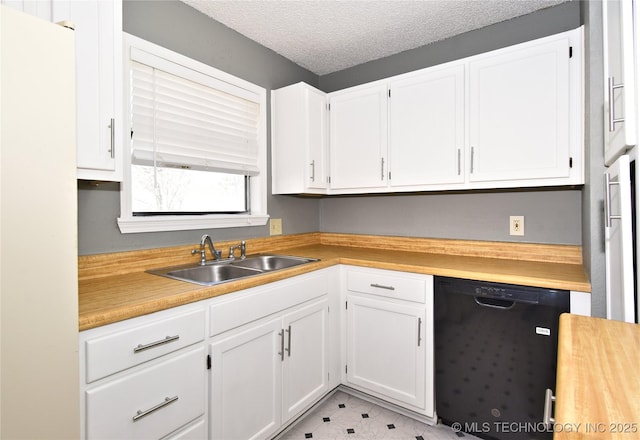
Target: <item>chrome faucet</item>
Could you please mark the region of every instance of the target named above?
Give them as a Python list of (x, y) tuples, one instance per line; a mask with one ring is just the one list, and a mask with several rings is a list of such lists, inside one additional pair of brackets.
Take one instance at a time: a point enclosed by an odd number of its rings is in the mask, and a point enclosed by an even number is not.
[(241, 253), (240, 258), (242, 260), (246, 258), (246, 241), (242, 240), (239, 245), (231, 246), (229, 249), (229, 259), (233, 260), (235, 259), (235, 255), (234, 253), (236, 249), (240, 249)]
[(209, 244), (208, 245), (214, 260), (219, 260), (222, 256), (222, 250), (216, 250), (212, 240), (208, 234), (204, 234), (201, 238), (200, 245), (200, 249), (195, 249), (191, 251), (192, 255), (200, 252), (200, 265), (206, 265), (206, 249), (205, 245)]

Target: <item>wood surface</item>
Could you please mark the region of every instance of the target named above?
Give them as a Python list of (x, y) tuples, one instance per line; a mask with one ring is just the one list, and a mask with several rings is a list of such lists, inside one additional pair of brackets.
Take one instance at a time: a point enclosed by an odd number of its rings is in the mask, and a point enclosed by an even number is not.
[[(507, 247), (513, 253), (514, 246), (496, 243), (494, 248), (484, 245), (486, 256), (477, 256), (478, 251), (464, 251), (473, 248), (472, 241), (459, 245), (449, 240), (427, 240), (390, 237), (314, 233), (247, 240), (247, 254), (270, 253), (316, 258), (318, 262), (209, 287), (178, 281), (144, 272), (148, 269), (199, 262), (199, 256), (192, 256), (190, 250), (198, 246), (185, 246), (79, 257), (79, 329), (84, 330), (173, 307), (260, 285), (337, 264), (351, 264), (367, 267), (560, 289), (590, 292), (591, 288), (581, 264), (558, 263), (555, 257), (565, 251), (549, 252), (552, 261), (540, 261), (539, 255), (532, 259), (528, 244), (517, 244), (521, 252), (513, 259), (498, 258), (494, 255)], [(215, 245), (223, 250), (235, 242), (223, 242)], [(408, 240), (417, 242), (410, 252)], [(354, 243), (368, 244), (364, 247), (354, 246)], [(431, 248), (434, 252), (424, 251)]]
[(609, 439), (623, 439), (628, 440), (640, 438), (640, 325), (563, 313), (560, 318), (558, 365), (556, 391), (555, 416), (556, 422), (554, 440)]

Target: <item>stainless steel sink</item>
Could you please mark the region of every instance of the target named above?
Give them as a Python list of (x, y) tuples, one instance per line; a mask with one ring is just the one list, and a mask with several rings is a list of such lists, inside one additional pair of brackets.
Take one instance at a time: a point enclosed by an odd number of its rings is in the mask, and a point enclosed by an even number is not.
[(249, 257), (243, 260), (237, 260), (229, 264), (238, 267), (242, 267), (256, 269), (262, 271), (271, 271), (283, 269), (311, 262), (318, 260), (298, 257), (274, 255), (259, 255), (257, 256)]
[(178, 266), (148, 270), (147, 272), (153, 274), (167, 277), (178, 280), (209, 286), (274, 271), (292, 267), (316, 261), (319, 260), (299, 257), (273, 255), (259, 255), (240, 260), (234, 260), (212, 261), (204, 265), (193, 265)]

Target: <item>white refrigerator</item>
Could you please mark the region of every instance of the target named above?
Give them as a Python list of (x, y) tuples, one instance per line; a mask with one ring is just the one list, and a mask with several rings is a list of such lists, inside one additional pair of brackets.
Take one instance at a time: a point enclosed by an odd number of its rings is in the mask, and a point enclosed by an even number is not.
[(73, 31), (0, 5), (0, 438), (79, 438), (79, 419), (77, 239), (77, 215), (75, 81), (75, 44)]

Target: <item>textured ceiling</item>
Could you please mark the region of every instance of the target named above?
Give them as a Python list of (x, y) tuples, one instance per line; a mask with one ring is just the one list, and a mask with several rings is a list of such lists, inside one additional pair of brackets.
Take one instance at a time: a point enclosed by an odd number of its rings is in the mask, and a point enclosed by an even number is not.
[(424, 45), (456, 35), (562, 3), (568, 0), (360, 0), (182, 0), (183, 2), (301, 66), (319, 75), (323, 75)]

